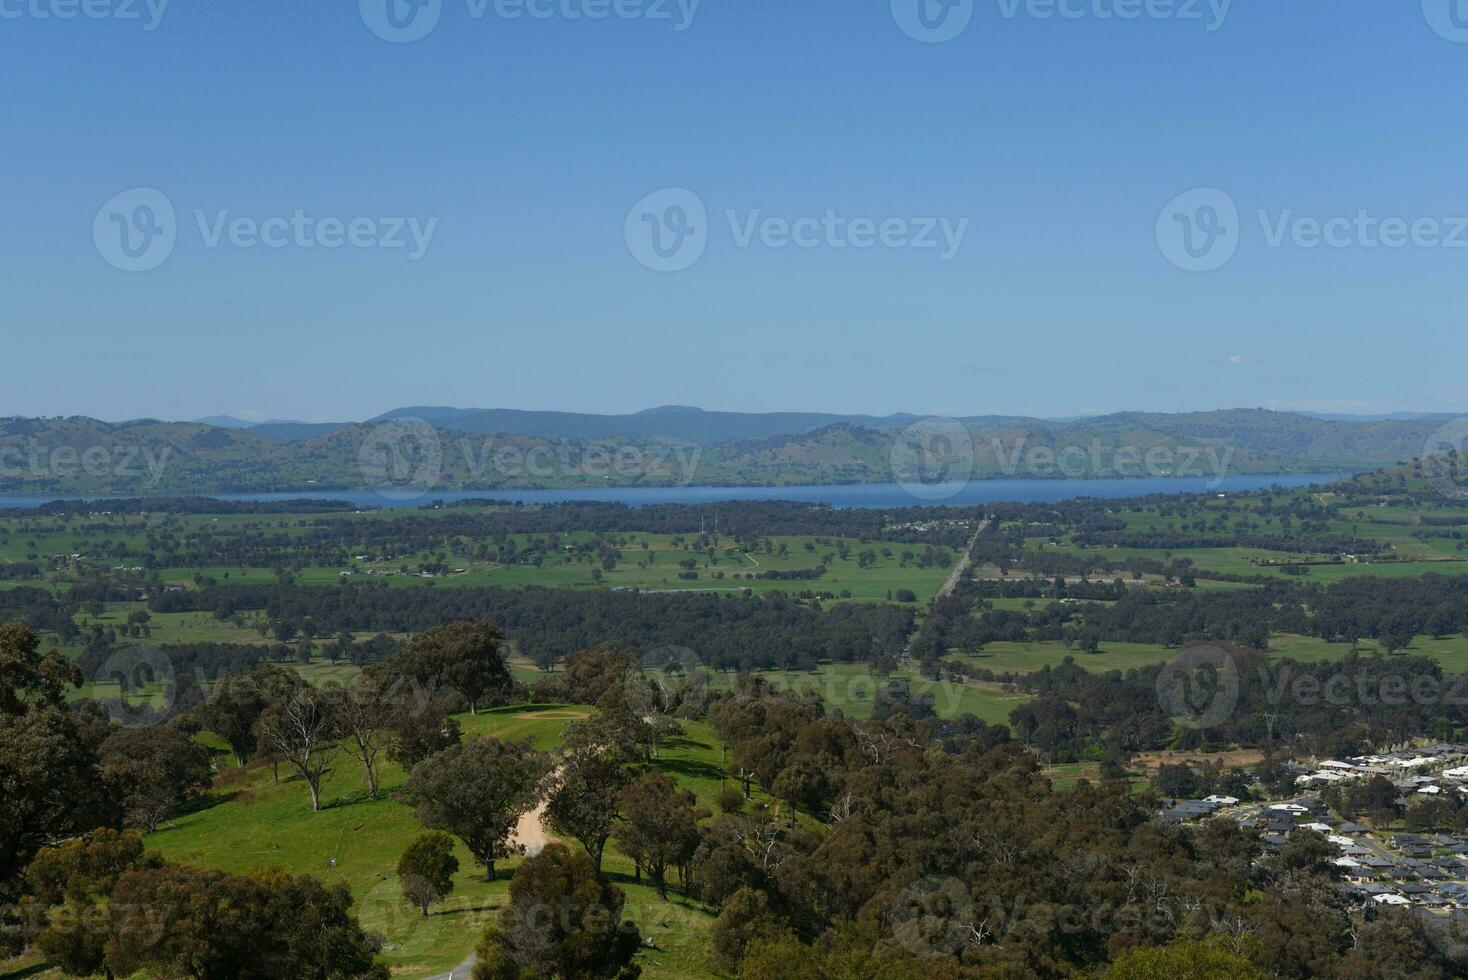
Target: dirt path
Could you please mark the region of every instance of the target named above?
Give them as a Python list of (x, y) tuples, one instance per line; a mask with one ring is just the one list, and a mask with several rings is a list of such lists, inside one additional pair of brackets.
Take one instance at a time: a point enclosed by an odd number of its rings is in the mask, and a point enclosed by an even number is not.
[(515, 720), (582, 720), (590, 717), (589, 712), (566, 709), (546, 709), (540, 710), (519, 712), (512, 716)]
[[(523, 846), (527, 857), (538, 855), (547, 844), (558, 841), (545, 825), (544, 818), (547, 802), (543, 800), (538, 806), (521, 817), (511, 838), (511, 842)], [(453, 971), (430, 978), (430, 980), (469, 980), (478, 957), (472, 951)], [(558, 769), (555, 775), (559, 775)]]
[[(512, 843), (523, 846), (527, 857), (538, 855), (548, 843), (556, 842), (560, 839), (553, 835), (545, 823), (545, 814), (549, 799), (542, 799), (538, 806), (521, 816), (511, 839)], [(558, 768), (546, 782), (551, 783), (561, 774)]]
[(527, 856), (534, 856), (539, 854), (547, 844), (558, 840), (549, 831), (544, 822), (546, 803), (542, 802), (539, 806), (523, 815), (519, 820), (511, 841), (524, 847)]

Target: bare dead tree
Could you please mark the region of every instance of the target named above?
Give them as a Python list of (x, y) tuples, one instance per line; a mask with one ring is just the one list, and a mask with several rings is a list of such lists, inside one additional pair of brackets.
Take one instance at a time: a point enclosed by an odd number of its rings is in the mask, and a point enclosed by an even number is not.
[(392, 736), (391, 726), (394, 708), (385, 690), (372, 678), (364, 676), (349, 686), (336, 689), (330, 694), (330, 708), (333, 722), (342, 746), (363, 765), (369, 796), (376, 799), (380, 775), (377, 764), (378, 757), (386, 748)]
[(337, 752), (337, 733), (328, 699), (321, 691), (303, 686), (266, 710), (259, 722), (260, 737), (270, 751), (306, 782), (310, 791), (312, 812), (320, 810), (320, 787), (325, 775), (331, 771), (331, 763)]

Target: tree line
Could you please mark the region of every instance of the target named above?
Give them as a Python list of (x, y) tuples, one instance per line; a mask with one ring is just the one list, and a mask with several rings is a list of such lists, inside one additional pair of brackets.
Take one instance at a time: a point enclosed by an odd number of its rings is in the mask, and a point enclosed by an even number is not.
[(886, 604), (849, 603), (824, 606), (775, 594), (740, 596), (487, 587), (411, 589), (349, 585), (330, 587), (216, 585), (200, 589), (157, 593), (148, 604), (153, 612), (209, 611), (223, 620), (244, 612), (263, 612), (269, 621), (290, 624), (306, 636), (333, 636), (341, 632), (417, 633), (457, 619), (486, 619), (499, 624), (519, 650), (544, 666), (577, 651), (608, 640), (640, 654), (670, 645), (695, 649), (703, 662), (716, 669), (809, 668), (823, 660), (873, 662), (899, 656), (914, 622), (913, 610)]

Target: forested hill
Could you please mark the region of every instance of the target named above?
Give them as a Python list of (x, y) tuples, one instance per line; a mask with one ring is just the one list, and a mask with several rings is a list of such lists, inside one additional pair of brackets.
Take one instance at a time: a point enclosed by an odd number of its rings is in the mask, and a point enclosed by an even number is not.
[[(626, 417), (430, 409), (406, 410), (382, 421), (299, 427), (304, 439), (281, 436), (295, 422), (255, 428), (151, 421), (108, 423), (86, 418), (0, 419), (0, 492), (162, 494), (366, 489), (378, 485), (370, 460), (393, 479), (421, 480), (442, 491), (577, 487), (703, 485), (784, 485), (885, 482), (918, 478), (923, 466), (950, 478), (1147, 476), (1351, 472), (1390, 466), (1418, 457), (1442, 422), (1430, 418), (1342, 422), (1258, 409), (1176, 414), (1125, 413), (1065, 422), (1003, 417), (916, 421), (914, 416), (861, 417), (784, 413), (751, 416), (670, 407)], [(933, 452), (949, 453), (934, 465)]]

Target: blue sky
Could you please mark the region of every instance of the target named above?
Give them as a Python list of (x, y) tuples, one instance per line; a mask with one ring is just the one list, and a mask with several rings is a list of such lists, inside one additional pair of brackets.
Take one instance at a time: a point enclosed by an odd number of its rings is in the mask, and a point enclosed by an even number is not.
[[(186, 418), (221, 412), (312, 419), (360, 418), (411, 403), (625, 412), (668, 402), (722, 409), (1067, 415), (1114, 410), (1261, 406), (1342, 412), (1468, 411), (1463, 311), (1468, 309), (1467, 42), (1443, 0), (1250, 2), (1064, 0), (1070, 16), (1045, 16), (1051, 0), (970, 0), (929, 24), (968, 26), (941, 44), (909, 37), (917, 0), (702, 0), (688, 17), (690, 0), (539, 0), (538, 18), (470, 0), (440, 0), (434, 28), (412, 44), (383, 40), (385, 0), (211, 2), (88, 0), (95, 15), (58, 19), (82, 0), (0, 0), (0, 165), (8, 233), (0, 237), (0, 285), (7, 368), (0, 414)], [(117, 236), (161, 228), (138, 209), (137, 188), (153, 189), (174, 209), (171, 250), (149, 271), (125, 271)], [(1213, 220), (1187, 192), (1214, 187), (1238, 210), (1199, 272), (1168, 235)], [(705, 211), (676, 272), (647, 268), (647, 235), (688, 226), (668, 205), (692, 199)], [(1401, 247), (1371, 247), (1384, 220), (1412, 229)], [(1336, 245), (1311, 246), (1313, 221), (1331, 222)]]

